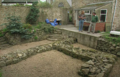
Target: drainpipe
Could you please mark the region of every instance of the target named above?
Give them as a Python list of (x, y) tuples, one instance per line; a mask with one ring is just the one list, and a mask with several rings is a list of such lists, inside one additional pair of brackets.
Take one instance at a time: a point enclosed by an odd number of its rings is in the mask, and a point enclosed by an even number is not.
[(117, 0), (116, 1), (114, 9), (113, 17), (112, 21), (111, 30), (112, 31), (113, 24), (115, 15), (116, 10)]

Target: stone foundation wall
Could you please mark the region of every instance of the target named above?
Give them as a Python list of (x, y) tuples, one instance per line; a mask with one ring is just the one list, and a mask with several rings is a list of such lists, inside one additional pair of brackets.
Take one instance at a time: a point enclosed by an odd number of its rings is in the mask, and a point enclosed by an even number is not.
[(97, 39), (99, 38), (88, 34), (85, 34), (77, 32), (67, 30), (61, 29), (60, 29), (62, 33), (62, 35), (70, 37), (76, 38), (78, 43), (79, 43), (92, 48), (96, 48), (97, 44)]
[(96, 49), (104, 52), (110, 53), (116, 55), (120, 57), (120, 44), (116, 45), (117, 44), (111, 44), (113, 43), (109, 42), (102, 38), (99, 38), (97, 42), (97, 46)]

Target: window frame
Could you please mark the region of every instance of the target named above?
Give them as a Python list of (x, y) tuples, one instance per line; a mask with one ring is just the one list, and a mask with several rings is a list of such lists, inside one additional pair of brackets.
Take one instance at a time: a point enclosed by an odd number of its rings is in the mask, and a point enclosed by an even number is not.
[[(107, 15), (107, 9), (102, 9), (100, 11), (100, 22), (101, 20), (101, 15), (106, 15), (105, 17), (105, 21), (103, 22), (106, 22)], [(101, 14), (101, 12), (102, 10), (106, 10), (106, 14)]]
[[(91, 10), (85, 10), (90, 12), (89, 13), (85, 13), (85, 16), (90, 16), (91, 18)], [(92, 20), (88, 21), (86, 19), (86, 22), (90, 22)]]
[(90, 10), (86, 10), (84, 11), (89, 11), (89, 13), (85, 13), (85, 15), (90, 15)]

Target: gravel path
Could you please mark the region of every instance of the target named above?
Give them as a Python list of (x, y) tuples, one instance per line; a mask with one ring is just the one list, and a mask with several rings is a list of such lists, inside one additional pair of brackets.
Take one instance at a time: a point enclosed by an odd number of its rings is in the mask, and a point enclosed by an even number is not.
[(80, 68), (82, 63), (84, 63), (81, 60), (75, 59), (60, 52), (55, 50), (51, 50), (53, 51), (49, 51), (42, 53), (36, 55), (31, 57), (16, 64), (5, 67), (2, 69), (3, 75), (3, 77), (80, 77), (77, 73)]

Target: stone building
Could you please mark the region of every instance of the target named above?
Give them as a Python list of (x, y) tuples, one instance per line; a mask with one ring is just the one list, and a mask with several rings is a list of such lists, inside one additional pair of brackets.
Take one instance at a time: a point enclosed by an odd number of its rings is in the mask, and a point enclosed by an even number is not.
[[(85, 11), (86, 19), (85, 23), (83, 24), (88, 23), (92, 22), (91, 21), (92, 12), (94, 12), (95, 10), (97, 17), (98, 15), (98, 23), (96, 25), (100, 25), (102, 26), (100, 27), (97, 28), (102, 28), (100, 31), (103, 31), (101, 30), (105, 31), (104, 30), (109, 31), (110, 31), (112, 22), (112, 1), (109, 1), (105, 2), (100, 2), (88, 4), (80, 8), (76, 9), (75, 10), (75, 16), (74, 14), (75, 18), (77, 27), (79, 25), (78, 16), (80, 13), (80, 11), (83, 11), (81, 10)], [(96, 26), (96, 28), (98, 27)]]
[[(120, 10), (119, 7), (120, 9), (120, 0), (72, 0), (72, 4), (73, 10), (86, 6), (88, 4), (95, 3), (108, 2), (112, 1), (112, 3), (98, 9), (106, 9), (110, 11), (107, 11), (107, 18), (106, 25), (106, 29), (111, 30), (120, 30), (120, 21), (119, 23), (120, 19), (120, 12), (119, 14)], [(96, 11), (99, 17), (100, 17), (100, 13), (99, 15), (100, 11), (99, 10), (98, 12), (96, 8)], [(75, 20), (75, 10), (73, 14), (74, 18), (73, 16), (74, 19), (72, 20)]]
[(120, 9), (120, 0), (54, 0), (53, 2), (53, 6), (56, 7), (57, 7), (72, 8), (73, 10), (73, 22), (77, 21), (76, 20), (75, 10), (77, 9), (81, 9), (80, 8), (88, 5), (94, 3), (98, 3), (98, 4), (102, 2), (111, 2), (111, 3), (105, 6), (102, 6), (98, 8), (100, 9), (95, 9), (95, 11), (96, 11), (99, 18), (99, 22), (101, 22), (100, 19), (101, 18), (100, 11), (103, 9), (107, 9), (106, 14), (107, 14), (106, 17), (105, 21), (106, 23), (106, 27), (108, 31), (111, 30), (118, 30), (116, 29), (120, 30), (120, 21), (119, 23), (120, 19), (120, 12), (119, 14), (120, 10), (119, 7)]
[(68, 8), (72, 7), (72, 0), (47, 0), (45, 1), (53, 5), (53, 7), (61, 7)]

